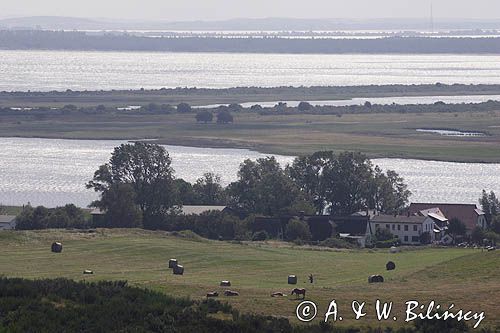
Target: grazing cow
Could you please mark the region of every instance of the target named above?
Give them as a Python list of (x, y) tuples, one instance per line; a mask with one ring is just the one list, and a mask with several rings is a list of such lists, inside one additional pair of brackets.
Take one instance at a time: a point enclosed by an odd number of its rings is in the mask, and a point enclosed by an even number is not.
[(285, 294), (281, 292), (275, 292), (271, 294), (271, 297), (286, 297), (286, 294)]
[(219, 295), (219, 293), (215, 291), (211, 292), (208, 292), (206, 296), (207, 298), (211, 298), (218, 297)]
[(227, 290), (225, 292), (224, 290), (224, 295), (227, 296), (239, 296), (239, 293), (235, 291)]
[(298, 299), (299, 295), (302, 295), (302, 298), (305, 299), (306, 293), (306, 289), (302, 288), (294, 288), (291, 293), (291, 295), (294, 295), (294, 293), (297, 297)]

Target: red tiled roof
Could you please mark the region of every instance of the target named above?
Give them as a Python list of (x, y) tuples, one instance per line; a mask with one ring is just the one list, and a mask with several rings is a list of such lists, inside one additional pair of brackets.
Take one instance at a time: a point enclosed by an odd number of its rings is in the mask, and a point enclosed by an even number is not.
[(469, 231), (475, 228), (477, 225), (478, 216), (482, 215), (482, 211), (478, 209), (475, 204), (450, 204), (428, 203), (411, 203), (409, 210), (409, 214), (416, 214), (424, 210), (438, 207), (448, 220), (456, 218), (463, 222), (466, 226)]

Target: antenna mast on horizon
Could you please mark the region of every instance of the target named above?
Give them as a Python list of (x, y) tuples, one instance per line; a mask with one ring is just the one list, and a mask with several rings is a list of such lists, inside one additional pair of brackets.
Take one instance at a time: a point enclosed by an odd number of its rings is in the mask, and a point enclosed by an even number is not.
[(433, 4), (431, 1), (430, 8), (430, 25), (432, 34), (434, 34), (434, 21), (433, 8)]

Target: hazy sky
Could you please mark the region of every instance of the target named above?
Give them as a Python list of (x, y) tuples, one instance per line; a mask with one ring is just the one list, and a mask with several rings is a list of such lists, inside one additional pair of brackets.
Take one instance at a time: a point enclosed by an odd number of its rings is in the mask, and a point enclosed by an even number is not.
[[(113, 0), (0, 0), (0, 16), (5, 17), (45, 15), (89, 17), (100, 17), (130, 19), (149, 19), (174, 21), (179, 20), (212, 20), (242, 17), (256, 18), (269, 17), (322, 18), (373, 18), (406, 17), (425, 18), (429, 17), (431, 0), (274, 0)], [(500, 0), (432, 0), (435, 16), (442, 18), (500, 18)]]

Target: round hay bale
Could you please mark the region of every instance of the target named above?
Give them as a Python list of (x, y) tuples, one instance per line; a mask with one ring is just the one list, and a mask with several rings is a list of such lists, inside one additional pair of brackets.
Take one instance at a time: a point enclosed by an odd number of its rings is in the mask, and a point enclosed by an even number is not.
[(288, 284), (293, 285), (297, 284), (297, 282), (298, 280), (296, 275), (289, 275), (288, 278)]
[(169, 268), (173, 268), (178, 265), (178, 263), (177, 259), (170, 259), (168, 265)]
[(369, 275), (368, 282), (371, 283), (380, 283), (384, 282), (384, 278), (380, 275), (371, 275), (370, 277)]
[(222, 281), (220, 283), (221, 288), (222, 287), (227, 287), (231, 286), (231, 282), (226, 280)]
[(396, 266), (394, 262), (390, 261), (386, 264), (386, 270), (391, 271), (391, 270), (395, 270)]
[(52, 243), (51, 247), (51, 251), (54, 253), (61, 253), (63, 248), (62, 243), (58, 242), (53, 242), (55, 243)]
[(184, 271), (184, 267), (181, 265), (177, 265), (173, 267), (173, 274), (176, 275), (183, 275)]

